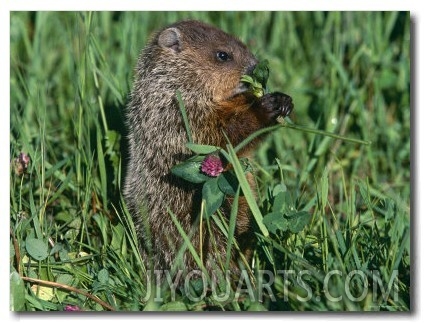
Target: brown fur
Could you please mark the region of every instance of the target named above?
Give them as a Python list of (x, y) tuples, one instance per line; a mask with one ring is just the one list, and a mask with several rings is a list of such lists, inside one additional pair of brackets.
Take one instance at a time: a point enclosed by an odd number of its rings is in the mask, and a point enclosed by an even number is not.
[[(200, 242), (198, 219), (202, 186), (191, 184), (170, 174), (171, 167), (185, 160), (192, 153), (186, 148), (187, 136), (176, 98), (176, 90), (180, 91), (185, 105), (194, 142), (225, 147), (226, 142), (223, 129), (234, 146), (255, 131), (273, 123), (284, 105), (291, 104), (289, 97), (280, 93), (269, 94), (260, 99), (254, 98), (239, 81), (241, 76), (252, 71), (258, 61), (242, 42), (218, 29), (197, 21), (183, 21), (167, 27), (155, 34), (138, 59), (134, 84), (127, 112), (127, 124), (129, 131), (129, 164), (124, 186), (124, 196), (134, 221), (140, 242), (141, 254), (148, 260), (150, 269), (171, 269), (183, 241), (167, 210), (168, 206), (177, 217), (186, 232), (192, 234), (191, 242), (199, 253)], [(213, 270), (225, 263), (227, 239), (216, 226), (212, 226), (212, 236), (204, 226), (203, 231), (203, 263), (208, 270)], [(254, 239), (251, 216), (246, 201), (240, 198), (235, 236), (244, 254), (249, 257)], [(189, 270), (198, 268), (188, 250), (184, 254), (183, 268)], [(231, 60), (222, 61), (217, 58), (217, 52), (225, 52), (231, 56)], [(238, 258), (234, 251), (231, 268), (236, 270)], [(227, 200), (227, 207), (223, 207), (223, 212), (228, 215), (230, 208)], [(248, 156), (252, 145), (241, 153)]]

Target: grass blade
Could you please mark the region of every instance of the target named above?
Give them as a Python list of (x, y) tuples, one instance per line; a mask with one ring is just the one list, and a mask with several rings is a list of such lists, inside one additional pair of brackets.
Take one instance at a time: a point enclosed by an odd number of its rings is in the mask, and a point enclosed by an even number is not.
[(178, 89), (176, 92), (177, 99), (179, 104), (179, 106), (183, 120), (186, 130), (188, 138), (188, 142), (193, 144), (193, 140), (190, 126), (189, 124), (187, 115), (184, 103), (181, 96), (181, 93)]
[(246, 177), (236, 153), (235, 149), (232, 146), (230, 142), (227, 146), (229, 162), (233, 165), (234, 169), (236, 175), (247, 202), (250, 208), (258, 226), (261, 232), (264, 237), (268, 237), (269, 233), (267, 229), (263, 223), (263, 217), (257, 204), (254, 196)]

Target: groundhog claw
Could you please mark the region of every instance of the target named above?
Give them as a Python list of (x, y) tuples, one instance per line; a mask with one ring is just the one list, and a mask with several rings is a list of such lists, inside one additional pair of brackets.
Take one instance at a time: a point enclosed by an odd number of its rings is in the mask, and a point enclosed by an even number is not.
[(291, 112), (293, 108), (293, 103), (291, 97), (283, 93), (277, 92), (269, 93), (264, 95), (260, 100), (260, 107), (270, 120), (275, 119), (280, 116), (284, 117), (288, 116)]

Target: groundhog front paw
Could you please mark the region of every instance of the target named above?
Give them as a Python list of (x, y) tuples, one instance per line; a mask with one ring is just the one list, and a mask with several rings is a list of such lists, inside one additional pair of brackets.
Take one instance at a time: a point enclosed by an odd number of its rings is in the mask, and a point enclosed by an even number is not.
[(291, 97), (283, 93), (277, 92), (269, 93), (260, 98), (259, 103), (261, 111), (268, 120), (271, 121), (275, 120), (278, 116), (285, 117), (290, 114), (293, 108), (293, 103)]

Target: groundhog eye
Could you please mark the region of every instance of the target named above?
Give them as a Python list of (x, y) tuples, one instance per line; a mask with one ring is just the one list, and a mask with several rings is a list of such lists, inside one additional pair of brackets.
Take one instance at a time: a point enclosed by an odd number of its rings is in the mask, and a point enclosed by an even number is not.
[(218, 60), (224, 62), (229, 61), (231, 59), (231, 55), (226, 52), (222, 51), (218, 51), (216, 54)]

